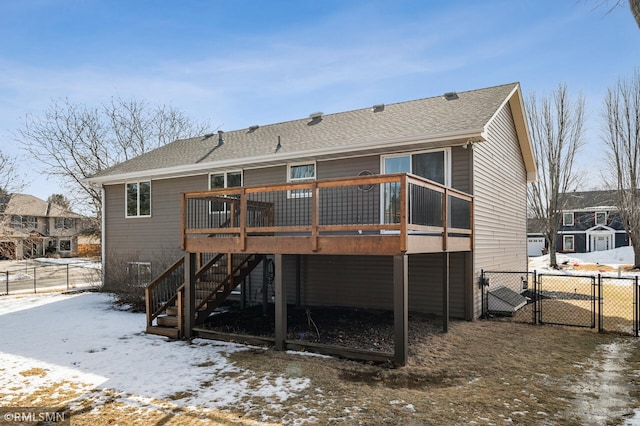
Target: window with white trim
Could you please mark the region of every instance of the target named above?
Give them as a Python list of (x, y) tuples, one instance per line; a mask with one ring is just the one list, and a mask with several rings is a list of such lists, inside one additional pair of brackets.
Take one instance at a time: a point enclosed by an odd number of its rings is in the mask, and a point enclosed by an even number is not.
[(147, 217), (151, 216), (151, 181), (143, 181), (139, 182), (126, 183), (125, 205), (126, 203), (126, 217), (130, 218), (133, 217)]
[(58, 229), (71, 229), (75, 228), (75, 219), (73, 218), (66, 218), (58, 217), (56, 218), (55, 219), (55, 228)]
[(450, 186), (451, 182), (450, 169), (450, 148), (400, 154), (395, 154), (382, 156), (382, 169), (384, 174), (403, 173), (411, 173), (424, 178), (428, 179), (446, 186)]
[[(410, 173), (438, 183), (447, 186), (451, 185), (450, 148), (399, 154), (385, 155), (381, 157), (381, 165), (383, 174)], [(400, 185), (395, 184), (387, 185), (384, 185), (384, 193), (382, 199), (382, 212), (381, 212), (383, 223), (399, 223), (400, 219)]]
[(563, 226), (573, 226), (574, 224), (574, 213), (572, 212), (564, 213), (563, 214)]
[(564, 235), (563, 238), (563, 251), (568, 251), (572, 252), (575, 251), (574, 240), (574, 236), (572, 235)]
[[(287, 181), (293, 183), (311, 181), (316, 180), (316, 165), (315, 161), (310, 163), (288, 164), (287, 169)], [(311, 189), (297, 189), (288, 191), (287, 196), (289, 198), (296, 198), (311, 197)]]
[(151, 281), (151, 262), (128, 262), (127, 267), (127, 273), (130, 279), (133, 284), (142, 287), (146, 287)]
[[(209, 189), (213, 190), (218, 189), (241, 187), (243, 184), (243, 175), (242, 171), (232, 171), (228, 172), (210, 174), (209, 179)], [(219, 216), (226, 216), (229, 209), (228, 203), (223, 201), (212, 201), (210, 204), (210, 212)], [(234, 197), (232, 194), (225, 197)]]
[(243, 176), (242, 171), (234, 171), (230, 172), (224, 172), (220, 173), (210, 174), (209, 185), (209, 189), (217, 189), (237, 187), (241, 187), (243, 183)]
[(595, 225), (604, 225), (606, 224), (607, 214), (606, 212), (596, 212), (595, 215)]
[(71, 250), (71, 240), (67, 239), (65, 240), (59, 240), (59, 251), (64, 252), (70, 252)]

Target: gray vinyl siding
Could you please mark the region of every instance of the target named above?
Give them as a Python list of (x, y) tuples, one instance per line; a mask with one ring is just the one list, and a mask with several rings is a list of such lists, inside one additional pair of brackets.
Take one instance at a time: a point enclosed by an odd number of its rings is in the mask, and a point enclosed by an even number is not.
[(255, 169), (246, 169), (243, 173), (244, 186), (254, 186), (274, 184), (280, 184), (287, 181), (287, 168), (285, 164), (284, 166), (279, 166)]
[[(311, 306), (343, 306), (359, 308), (393, 309), (393, 258), (389, 256), (317, 256), (302, 256), (301, 291), (301, 304)], [(409, 255), (409, 307), (411, 311), (438, 315), (442, 315), (442, 254)], [(464, 318), (464, 254), (452, 252), (450, 272), (450, 315), (455, 318)], [(286, 280), (295, 281), (295, 264), (285, 263), (294, 270), (287, 272)], [(295, 285), (288, 283), (288, 291), (295, 291)], [(293, 302), (292, 296), (289, 292), (288, 301)]]
[[(148, 218), (125, 218), (125, 184), (106, 186), (105, 193), (106, 248), (108, 258), (129, 261), (152, 262), (153, 276), (157, 275), (168, 265), (183, 255), (180, 249), (180, 196), (181, 192), (207, 190), (209, 177), (206, 173), (198, 176), (152, 181), (151, 187), (152, 215)], [(386, 256), (317, 256), (301, 256), (300, 285), (301, 304), (312, 306), (345, 306), (363, 308), (393, 309), (393, 258)], [(442, 254), (410, 255), (409, 262), (409, 310), (438, 315), (442, 314)], [(317, 162), (316, 179), (326, 179), (357, 176), (362, 171), (380, 174), (380, 155), (367, 156)], [(464, 256), (454, 253), (451, 257), (450, 300), (451, 317), (464, 318), (464, 295), (463, 268)], [(283, 183), (287, 181), (287, 166), (272, 167), (243, 170), (243, 182), (245, 186), (251, 186)], [(470, 190), (469, 150), (452, 147), (452, 187), (466, 192)], [(347, 212), (336, 219), (339, 224), (351, 219), (359, 223), (379, 223), (379, 201), (375, 201), (377, 188), (369, 191), (358, 192), (353, 188), (348, 188), (352, 193), (356, 191), (361, 202), (374, 205), (371, 211), (362, 216), (357, 212)], [(296, 256), (283, 256), (283, 270), (289, 303), (296, 303)], [(249, 304), (262, 303), (262, 267), (258, 265), (246, 287), (246, 299)], [(340, 211), (339, 196), (332, 205), (325, 206), (325, 212)], [(323, 224), (332, 224), (332, 216), (322, 213), (320, 219)], [(291, 199), (286, 202), (308, 203), (309, 199)], [(268, 287), (269, 301), (275, 289)], [(284, 217), (275, 221), (289, 221)]]
[(380, 174), (380, 155), (372, 155), (374, 156), (358, 157), (327, 161), (319, 161), (317, 164), (317, 179), (326, 179), (357, 176), (362, 172), (370, 172), (374, 174)]
[(108, 275), (109, 260), (121, 262), (137, 261), (142, 262), (151, 262), (153, 275), (159, 274), (164, 268), (177, 260), (183, 253), (180, 249), (181, 221), (180, 194), (186, 191), (207, 190), (207, 175), (167, 180), (155, 180), (151, 182), (151, 217), (125, 218), (125, 184), (105, 186), (105, 238)]
[(452, 188), (456, 189), (463, 192), (471, 193), (471, 182), (470, 175), (471, 177), (470, 149), (465, 149), (460, 146), (452, 147), (451, 154), (452, 158), (451, 163), (451, 174)]
[[(526, 172), (508, 103), (504, 108), (500, 110), (488, 129), (488, 141), (473, 144), (473, 167), (474, 222), (475, 226), (474, 243), (474, 282), (477, 282), (480, 270), (502, 270), (527, 271), (526, 228)], [(481, 293), (474, 284), (474, 316), (478, 317), (481, 312)]]
[[(409, 310), (414, 311), (442, 316), (443, 274), (443, 253), (421, 254), (409, 256)], [(465, 282), (464, 284), (465, 258), (464, 253), (450, 253), (449, 284), (449, 308), (451, 317), (463, 319), (465, 315), (464, 296)]]

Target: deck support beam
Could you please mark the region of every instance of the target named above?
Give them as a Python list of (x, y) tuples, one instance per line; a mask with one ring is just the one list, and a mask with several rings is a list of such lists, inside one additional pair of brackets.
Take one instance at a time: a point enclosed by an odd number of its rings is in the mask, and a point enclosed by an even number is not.
[(184, 270), (184, 295), (183, 299), (184, 307), (183, 311), (184, 313), (184, 337), (189, 338), (193, 337), (193, 329), (195, 325), (195, 308), (196, 304), (195, 297), (195, 286), (197, 267), (197, 253), (185, 253)]
[(449, 327), (450, 305), (450, 272), (449, 274), (450, 266), (450, 253), (445, 251), (442, 255), (442, 269), (443, 273), (442, 282), (443, 286), (442, 297), (442, 302), (443, 332), (448, 332)]
[(402, 366), (406, 365), (408, 358), (408, 255), (403, 254), (393, 256), (393, 294), (394, 316), (394, 361), (396, 365)]
[(286, 288), (283, 277), (283, 261), (284, 255), (279, 254), (274, 255), (275, 271), (274, 283), (275, 285), (275, 349), (282, 351), (286, 350), (287, 324), (287, 303)]

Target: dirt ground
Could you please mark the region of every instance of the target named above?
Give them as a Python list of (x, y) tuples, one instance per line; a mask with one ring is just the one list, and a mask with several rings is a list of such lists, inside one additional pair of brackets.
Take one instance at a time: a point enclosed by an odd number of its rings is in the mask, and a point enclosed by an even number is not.
[[(439, 321), (430, 321), (432, 328), (412, 326), (409, 366), (394, 369), (384, 365), (287, 353), (259, 347), (229, 355), (229, 360), (240, 368), (255, 372), (256, 377), (302, 377), (311, 380), (307, 389), (279, 404), (266, 404), (259, 398), (253, 398), (222, 411), (180, 406), (181, 394), (164, 401), (148, 401), (131, 406), (120, 394), (97, 389), (87, 401), (99, 402), (99, 408), (72, 411), (72, 425), (135, 424), (188, 425), (197, 424), (262, 424), (464, 425), (468, 424), (581, 425), (623, 424), (640, 405), (640, 347), (636, 338), (611, 334), (600, 334), (584, 329), (553, 326), (536, 326), (501, 319), (489, 321), (452, 321), (449, 333), (439, 332)], [(68, 399), (73, 388), (62, 382), (59, 387), (24, 396), (22, 404), (56, 405), (56, 398)], [(330, 331), (318, 312), (310, 313), (321, 335)], [(373, 343), (385, 344), (380, 336)], [(216, 386), (213, 376), (208, 386)]]

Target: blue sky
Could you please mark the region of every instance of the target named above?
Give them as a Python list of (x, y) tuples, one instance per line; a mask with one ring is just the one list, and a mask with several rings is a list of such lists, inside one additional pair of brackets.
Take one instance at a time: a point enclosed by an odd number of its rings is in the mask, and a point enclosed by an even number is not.
[(58, 183), (39, 173), (37, 159), (24, 158), (11, 133), (20, 127), (25, 114), (41, 115), (53, 99), (68, 98), (73, 102), (97, 105), (113, 96), (142, 99), (155, 104), (171, 104), (196, 121), (208, 121), (213, 129), (230, 130), (306, 117), (313, 112), (333, 113), (383, 103), (390, 103), (519, 81), (525, 94), (547, 95), (563, 81), (574, 95), (582, 91), (587, 101), (587, 146), (580, 163), (595, 176), (603, 155), (599, 139), (599, 113), (604, 92), (620, 75), (629, 76), (640, 63), (640, 32), (625, 2), (609, 13), (602, 0), (370, 1), (265, 1), (35, 0), (4, 0), (0, 2), (0, 150), (20, 158), (21, 167), (31, 185), (24, 191), (43, 198), (55, 192), (65, 192)]

